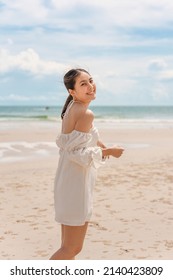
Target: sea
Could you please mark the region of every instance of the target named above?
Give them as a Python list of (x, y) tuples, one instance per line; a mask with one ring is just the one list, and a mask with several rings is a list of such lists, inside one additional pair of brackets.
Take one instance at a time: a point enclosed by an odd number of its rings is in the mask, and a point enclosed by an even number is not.
[[(131, 123), (129, 122), (156, 123), (164, 123), (173, 124), (173, 106), (91, 106), (90, 108), (94, 113), (95, 117), (95, 121), (107, 122), (120, 123), (126, 122)], [(61, 113), (62, 106), (0, 106), (0, 122), (5, 121), (35, 121), (33, 120), (42, 121), (59, 121)]]

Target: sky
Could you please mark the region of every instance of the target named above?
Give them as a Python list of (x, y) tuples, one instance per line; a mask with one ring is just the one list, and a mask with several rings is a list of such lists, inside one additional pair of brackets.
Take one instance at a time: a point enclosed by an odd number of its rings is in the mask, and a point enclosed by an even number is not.
[(62, 105), (68, 95), (63, 83), (63, 76), (69, 69), (78, 67), (87, 69), (97, 84), (97, 97), (93, 104), (94, 105), (173, 105), (173, 0), (69, 0), (0, 0), (0, 105)]

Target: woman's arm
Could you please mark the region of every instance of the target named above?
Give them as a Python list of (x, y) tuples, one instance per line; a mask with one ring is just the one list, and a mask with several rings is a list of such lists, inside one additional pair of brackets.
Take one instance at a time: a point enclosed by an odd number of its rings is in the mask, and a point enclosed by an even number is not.
[[(97, 142), (97, 146), (103, 149), (104, 149), (108, 148), (103, 144), (101, 140), (98, 140)], [(105, 156), (104, 156), (102, 152), (102, 158), (104, 159), (109, 158), (109, 155)]]
[(106, 148), (106, 146), (101, 142), (103, 141), (99, 140), (97, 142), (97, 146), (98, 146), (102, 148)]

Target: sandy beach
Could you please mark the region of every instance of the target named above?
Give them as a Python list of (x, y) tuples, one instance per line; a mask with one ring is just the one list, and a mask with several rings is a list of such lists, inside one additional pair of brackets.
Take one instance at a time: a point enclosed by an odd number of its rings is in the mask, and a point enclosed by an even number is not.
[[(103, 167), (99, 168), (97, 181), (94, 194), (94, 210), (87, 234), (83, 250), (77, 259), (109, 260), (118, 259), (122, 260), (135, 259), (173, 259), (173, 146), (172, 142), (173, 136), (173, 126), (168, 124), (144, 124), (136, 123), (132, 124), (124, 123), (115, 124), (97, 123), (101, 138), (106, 145), (119, 144), (125, 147), (125, 152), (120, 159), (110, 158)], [(0, 211), (1, 215), (0, 224), (0, 260), (7, 260), (39, 260), (47, 260), (60, 244), (60, 227), (54, 219), (53, 183), (58, 161), (58, 149), (55, 144), (55, 140), (60, 128), (59, 124), (52, 122), (37, 121), (33, 122), (12, 122), (1, 122), (0, 126), (0, 198)]]

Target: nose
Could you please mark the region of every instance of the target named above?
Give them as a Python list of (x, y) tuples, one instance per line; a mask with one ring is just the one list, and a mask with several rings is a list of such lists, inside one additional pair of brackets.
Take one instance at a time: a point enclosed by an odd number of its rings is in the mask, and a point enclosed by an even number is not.
[(94, 88), (94, 84), (90, 82), (89, 83), (89, 89), (93, 90)]

